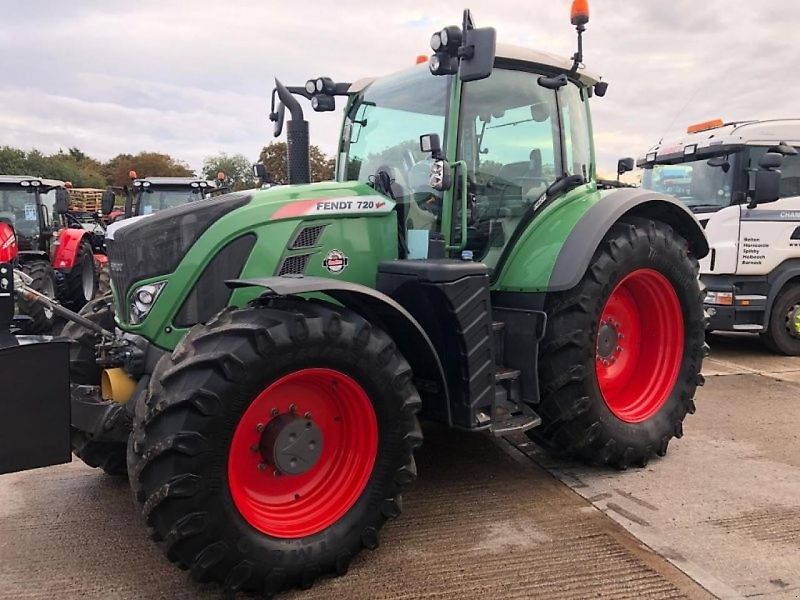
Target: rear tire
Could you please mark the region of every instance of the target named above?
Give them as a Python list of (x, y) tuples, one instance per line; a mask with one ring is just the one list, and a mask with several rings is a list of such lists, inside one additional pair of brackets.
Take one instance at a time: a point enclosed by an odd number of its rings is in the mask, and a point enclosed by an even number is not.
[(800, 356), (800, 284), (795, 283), (788, 286), (779, 293), (773, 305), (767, 330), (760, 336), (765, 345), (773, 352), (789, 356)]
[(697, 260), (688, 254), (688, 244), (667, 225), (657, 221), (633, 218), (613, 226), (595, 253), (581, 282), (571, 290), (547, 295), (548, 328), (540, 348), (541, 426), (527, 433), (532, 439), (555, 453), (575, 457), (592, 464), (611, 465), (622, 470), (631, 465), (645, 466), (653, 455), (665, 456), (670, 439), (683, 436), (682, 422), (687, 414), (696, 411), (693, 400), (696, 387), (702, 384), (701, 367), (706, 348), (704, 338), (705, 320)]
[[(42, 260), (37, 260), (24, 263), (20, 266), (21, 270), (33, 279), (30, 287), (54, 300), (56, 292), (56, 278), (54, 270), (49, 262)], [(51, 332), (55, 318), (54, 313), (37, 303), (24, 300), (20, 297), (18, 301), (20, 312), (32, 318), (32, 320), (27, 329), (30, 333), (39, 334)]]
[[(173, 352), (158, 363), (145, 399), (136, 406), (133, 431), (128, 446), (128, 467), (132, 488), (155, 540), (161, 543), (168, 558), (188, 569), (197, 581), (217, 581), (232, 595), (241, 590), (270, 597), (281, 590), (297, 586), (307, 589), (320, 574), (344, 574), (352, 558), (363, 548), (375, 549), (383, 522), (401, 514), (401, 491), (417, 477), (413, 451), (423, 440), (416, 416), (421, 401), (412, 383), (410, 367), (389, 337), (353, 312), (317, 301), (283, 300), (267, 308), (226, 309), (206, 325), (196, 325)], [(324, 431), (322, 455), (305, 474), (290, 475), (264, 463), (263, 447), (278, 448), (264, 438), (282, 418), (294, 422), (284, 403), (297, 400), (297, 415), (302, 414), (317, 393), (334, 395), (329, 404), (317, 404), (308, 417)], [(368, 442), (375, 426), (374, 449), (342, 463), (330, 463), (353, 445)], [(341, 433), (329, 437), (332, 414), (325, 406), (339, 407)], [(305, 387), (282, 396), (277, 391), (296, 377)], [(332, 374), (333, 388), (319, 382), (312, 373)], [(367, 409), (350, 392), (360, 388)], [(264, 415), (262, 428), (253, 425), (253, 415)], [(316, 500), (314, 517), (302, 512)], [(336, 490), (343, 490), (352, 496), (349, 505)], [(255, 496), (248, 496), (248, 485), (259, 486)], [(326, 454), (326, 442), (337, 444)], [(324, 485), (320, 484), (320, 473), (327, 473)], [(362, 479), (351, 476), (356, 468)]]
[(80, 244), (73, 267), (65, 274), (60, 297), (62, 304), (74, 311), (78, 311), (95, 297), (97, 290), (97, 273), (95, 269), (93, 251), (88, 241), (84, 240)]

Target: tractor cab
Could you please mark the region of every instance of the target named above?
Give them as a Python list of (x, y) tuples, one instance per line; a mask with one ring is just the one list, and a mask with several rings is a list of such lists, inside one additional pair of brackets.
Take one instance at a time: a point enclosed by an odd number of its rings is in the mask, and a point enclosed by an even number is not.
[(644, 169), (642, 184), (644, 188), (676, 196), (692, 210), (704, 226), (712, 214), (729, 206), (745, 204), (753, 192), (760, 159), (768, 152), (777, 152), (785, 156), (781, 170), (780, 198), (800, 196), (800, 157), (794, 147), (800, 147), (800, 119), (728, 122), (717, 119), (688, 126), (686, 135), (680, 139), (664, 141), (654, 146), (636, 164)]
[(225, 191), (222, 186), (224, 175), (217, 182), (195, 177), (155, 177), (137, 178), (133, 171), (132, 191), (127, 200), (125, 210), (125, 217), (150, 215), (165, 209), (171, 208), (213, 196)]
[(64, 182), (28, 176), (16, 176), (0, 175), (0, 219), (14, 228), (20, 252), (49, 253), (51, 239), (59, 227), (60, 220), (56, 208), (56, 196), (58, 191), (65, 189)]

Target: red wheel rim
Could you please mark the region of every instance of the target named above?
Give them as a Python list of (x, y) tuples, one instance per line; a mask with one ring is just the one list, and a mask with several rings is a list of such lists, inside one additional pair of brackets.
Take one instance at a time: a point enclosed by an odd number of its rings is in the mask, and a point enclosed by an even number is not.
[(606, 405), (616, 417), (625, 422), (638, 423), (649, 419), (662, 407), (673, 390), (681, 366), (684, 343), (684, 324), (680, 302), (673, 286), (665, 276), (653, 269), (639, 269), (629, 274), (618, 283), (610, 295), (602, 312), (597, 334), (595, 370), (600, 390)]
[[(235, 505), (242, 516), (251, 526), (268, 535), (281, 538), (300, 538), (320, 532), (339, 520), (355, 503), (364, 491), (374, 466), (378, 445), (377, 419), (368, 395), (354, 379), (334, 369), (311, 368), (297, 371), (281, 378), (270, 385), (257, 396), (246, 410), (235, 430), (228, 455), (228, 486)], [(259, 449), (265, 430), (269, 431), (270, 423), (280, 418), (286, 419), (287, 414), (312, 420), (322, 437), (322, 451), (309, 470), (297, 475), (282, 473), (267, 461)]]

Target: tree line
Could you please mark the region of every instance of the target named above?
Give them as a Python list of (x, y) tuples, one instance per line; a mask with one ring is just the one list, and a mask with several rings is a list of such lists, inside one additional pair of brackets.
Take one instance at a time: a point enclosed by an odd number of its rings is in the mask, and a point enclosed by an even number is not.
[[(253, 174), (252, 163), (245, 155), (221, 153), (205, 157), (201, 173), (197, 174), (183, 161), (167, 154), (155, 152), (141, 152), (137, 154), (120, 154), (106, 161), (97, 160), (77, 148), (71, 148), (47, 155), (35, 149), (28, 151), (6, 145), (0, 147), (0, 175), (27, 175), (70, 182), (76, 187), (103, 188), (107, 186), (122, 186), (130, 183), (129, 172), (134, 170), (139, 177), (172, 176), (202, 176), (215, 180), (219, 171), (225, 172), (227, 184), (234, 190), (253, 188), (257, 183)], [(288, 184), (286, 142), (273, 142), (263, 148), (257, 160), (266, 165), (272, 183)], [(334, 159), (327, 156), (316, 146), (310, 146), (310, 156), (312, 182), (334, 179)]]

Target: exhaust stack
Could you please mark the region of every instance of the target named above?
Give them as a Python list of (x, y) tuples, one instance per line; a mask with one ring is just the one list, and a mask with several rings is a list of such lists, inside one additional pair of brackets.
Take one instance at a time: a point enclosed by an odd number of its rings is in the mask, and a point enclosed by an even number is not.
[(304, 184), (310, 182), (309, 150), (309, 123), (305, 121), (302, 108), (298, 102), (284, 85), (276, 79), (275, 84), (281, 102), (291, 112), (291, 119), (286, 123), (287, 129), (287, 152), (289, 184)]

